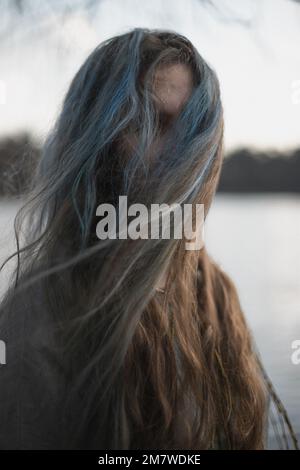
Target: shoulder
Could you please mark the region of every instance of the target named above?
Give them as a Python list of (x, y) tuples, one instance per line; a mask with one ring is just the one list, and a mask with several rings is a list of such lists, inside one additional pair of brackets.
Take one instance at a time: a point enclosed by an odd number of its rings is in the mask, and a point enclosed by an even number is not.
[(31, 289), (17, 296), (9, 295), (2, 304), (0, 310), (0, 338), (5, 347), (5, 364), (0, 365), (0, 448), (4, 449), (11, 448), (51, 448), (55, 442), (57, 447), (57, 432), (60, 428), (60, 422), (59, 403), (64, 394), (65, 382), (56, 346), (55, 335), (40, 298), (40, 293)]

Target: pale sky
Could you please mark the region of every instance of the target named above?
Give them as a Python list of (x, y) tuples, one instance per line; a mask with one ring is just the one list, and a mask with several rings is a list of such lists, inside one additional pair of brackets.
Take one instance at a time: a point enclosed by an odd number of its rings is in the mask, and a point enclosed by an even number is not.
[[(187, 36), (216, 71), (220, 80), (225, 112), (225, 141), (228, 149), (238, 146), (247, 146), (269, 149), (287, 149), (300, 145), (300, 5), (288, 0), (215, 0), (216, 8), (209, 6), (203, 7), (201, 0), (102, 0), (91, 18), (83, 13), (74, 13), (62, 22), (58, 20), (49, 0), (40, 0), (47, 15), (42, 27), (36, 27), (36, 20), (32, 23), (35, 27), (32, 32), (25, 21), (19, 21), (17, 29), (8, 29), (5, 38), (0, 40), (0, 135), (11, 134), (21, 130), (29, 130), (36, 136), (45, 137), (59, 111), (59, 107), (71, 79), (89, 52), (102, 40), (135, 27), (162, 28), (175, 30)], [(0, 22), (5, 22), (5, 14)], [(27, 0), (30, 5), (34, 0)]]

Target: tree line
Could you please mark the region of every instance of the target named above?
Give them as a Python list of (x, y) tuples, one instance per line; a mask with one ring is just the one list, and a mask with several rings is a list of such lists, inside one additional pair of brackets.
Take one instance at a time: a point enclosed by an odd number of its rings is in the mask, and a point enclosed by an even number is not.
[[(286, 153), (274, 152), (264, 152), (245, 148), (241, 148), (234, 151), (225, 156), (218, 189), (219, 192), (247, 193), (256, 192), (289, 192), (300, 193), (300, 148)], [(41, 154), (41, 144), (33, 139), (29, 134), (22, 134), (15, 136), (0, 139), (0, 196), (11, 197), (21, 195), (29, 188), (34, 171)]]

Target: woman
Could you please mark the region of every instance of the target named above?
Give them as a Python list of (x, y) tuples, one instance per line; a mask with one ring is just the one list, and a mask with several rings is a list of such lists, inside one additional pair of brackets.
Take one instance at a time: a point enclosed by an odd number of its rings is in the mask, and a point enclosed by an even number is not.
[[(73, 79), (56, 126), (46, 144), (35, 178), (32, 194), (16, 221), (18, 263), (15, 282), (6, 295), (1, 307), (1, 338), (7, 343), (7, 365), (1, 368), (0, 433), (0, 448), (13, 448), (184, 449), (263, 449), (266, 443), (267, 403), (272, 388), (264, 375), (254, 349), (234, 286), (228, 277), (210, 258), (205, 250), (185, 250), (185, 239), (98, 239), (96, 209), (102, 202), (118, 206), (119, 195), (126, 195), (130, 204), (203, 204), (206, 216), (217, 186), (222, 160), (223, 117), (218, 81), (214, 73), (186, 38), (172, 32), (137, 29), (104, 42), (87, 59)], [(23, 238), (21, 248), (19, 244), (21, 229)]]

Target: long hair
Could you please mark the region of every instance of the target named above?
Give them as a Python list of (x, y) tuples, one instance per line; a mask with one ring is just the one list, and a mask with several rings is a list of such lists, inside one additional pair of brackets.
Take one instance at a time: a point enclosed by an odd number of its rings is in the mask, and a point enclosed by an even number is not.
[[(222, 162), (223, 115), (218, 81), (214, 72), (185, 37), (172, 32), (136, 29), (130, 32), (105, 41), (92, 52), (75, 76), (66, 95), (60, 115), (53, 131), (47, 141), (35, 177), (29, 200), (16, 218), (17, 251), (18, 261), (15, 278), (4, 302), (11, 303), (22, 292), (28, 293), (27, 309), (35, 309), (35, 292), (43, 293), (42, 309), (47, 310), (57, 337), (61, 360), (69, 380), (69, 397), (65, 407), (71, 409), (73, 397), (81, 393), (82, 407), (76, 410), (77, 432), (67, 437), (66, 446), (75, 447), (85, 433), (93, 434), (89, 445), (105, 449), (124, 448), (197, 448), (260, 449), (264, 447), (267, 409), (267, 389), (233, 283), (210, 258), (205, 249), (187, 252), (183, 240), (173, 239), (96, 239), (96, 208), (101, 203), (110, 203), (118, 207), (118, 195), (127, 195), (128, 203), (159, 204), (204, 204), (206, 215), (216, 189)], [(193, 80), (192, 93), (174, 118), (159, 109), (152, 88), (158, 68), (181, 63), (191, 70)], [(167, 276), (165, 292), (157, 294), (155, 287), (165, 272)]]

